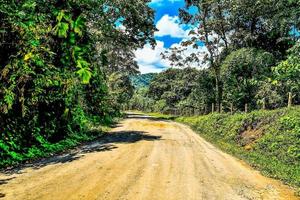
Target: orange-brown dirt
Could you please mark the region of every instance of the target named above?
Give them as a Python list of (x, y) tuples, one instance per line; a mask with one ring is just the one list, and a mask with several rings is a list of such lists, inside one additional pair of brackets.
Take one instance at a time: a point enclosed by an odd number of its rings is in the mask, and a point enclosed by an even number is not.
[(275, 200), (289, 200), (298, 199), (294, 194), (293, 190), (278, 181), (262, 176), (259, 172), (252, 169), (244, 163), (218, 149), (197, 135), (188, 127), (174, 122), (158, 120), (138, 115), (131, 115), (128, 119), (124, 120), (119, 126), (113, 129), (111, 133), (100, 140), (81, 147), (67, 154), (55, 157), (26, 168), (18, 170), (11, 174), (0, 174), (0, 199), (23, 200), (44, 200), (49, 199), (53, 200), (84, 199), (92, 200), (96, 199), (103, 200), (225, 200), (254, 200), (258, 199)]

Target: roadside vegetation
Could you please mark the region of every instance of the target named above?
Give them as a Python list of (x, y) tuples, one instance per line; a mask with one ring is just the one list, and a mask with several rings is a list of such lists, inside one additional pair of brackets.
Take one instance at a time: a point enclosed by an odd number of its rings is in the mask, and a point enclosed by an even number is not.
[(281, 109), (270, 111), (255, 111), (245, 114), (222, 114), (216, 113), (203, 116), (183, 117), (178, 118), (175, 120), (189, 125), (204, 138), (216, 145), (221, 149), (232, 154), (237, 157), (246, 161), (252, 166), (262, 171), (262, 173), (268, 176), (279, 179), (293, 186), (300, 188), (300, 107), (294, 107), (290, 109)]
[[(300, 104), (300, 84), (299, 80), (300, 74), (300, 34), (299, 1), (295, 0), (287, 1), (279, 0), (258, 0), (250, 1), (236, 0), (230, 1), (203, 0), (199, 1), (186, 1), (186, 7), (180, 9), (180, 18), (183, 25), (190, 27), (189, 38), (174, 47), (163, 53), (163, 58), (169, 60), (174, 68), (169, 69), (155, 76), (149, 84), (137, 90), (128, 105), (129, 108), (145, 110), (155, 112), (162, 112), (176, 114), (207, 114), (214, 111), (235, 112), (252, 111), (258, 109), (272, 109), (284, 107), (293, 104)], [(190, 13), (191, 8), (194, 12)]]
[[(77, 0), (70, 1), (50, 0), (29, 0), (11, 1), (5, 0), (0, 2), (0, 167), (8, 166), (20, 163), (26, 160), (46, 156), (78, 144), (79, 142), (91, 140), (103, 134), (101, 126), (105, 127), (113, 123), (114, 119), (121, 116), (123, 104), (128, 101), (133, 93), (133, 88), (128, 77), (138, 72), (138, 67), (134, 57), (134, 51), (148, 43), (155, 45), (153, 34), (156, 29), (154, 23), (154, 12), (145, 2), (114, 0), (110, 1), (102, 0), (89, 0), (85, 1)], [(94, 132), (92, 127), (98, 127), (98, 131)]]
[(156, 32), (154, 10), (149, 7), (149, 0), (67, 0), (1, 0), (0, 5), (0, 168), (17, 164), (56, 153), (101, 136), (104, 129), (113, 123), (117, 117), (121, 117), (123, 108), (150, 112), (152, 116), (162, 119), (173, 119), (175, 115), (178, 121), (189, 124), (204, 137), (221, 148), (247, 161), (268, 175), (300, 188), (300, 108), (296, 106), (300, 104), (300, 4), (299, 0), (233, 0), (229, 1), (209, 0), (185, 0), (186, 5), (179, 11), (182, 26), (189, 27), (189, 37), (178, 46), (173, 46), (161, 55), (175, 67), (158, 74), (138, 75), (138, 64), (135, 59), (135, 50), (142, 48), (147, 44), (155, 47), (154, 33)]
[[(199, 1), (186, 1), (186, 7), (180, 10), (181, 23), (192, 28), (189, 34), (190, 38), (178, 45), (163, 53), (164, 59), (168, 59), (174, 67), (156, 75), (147, 87), (137, 88), (128, 105), (128, 109), (136, 109), (147, 112), (161, 113), (179, 117), (175, 120), (189, 124), (201, 135), (224, 150), (248, 162), (268, 175), (282, 180), (296, 187), (300, 187), (300, 114), (300, 34), (299, 1), (258, 0), (250, 1), (235, 0), (231, 1), (203, 0)], [(192, 9), (196, 12), (190, 13), (188, 9)], [(201, 66), (197, 70), (193, 66)]]

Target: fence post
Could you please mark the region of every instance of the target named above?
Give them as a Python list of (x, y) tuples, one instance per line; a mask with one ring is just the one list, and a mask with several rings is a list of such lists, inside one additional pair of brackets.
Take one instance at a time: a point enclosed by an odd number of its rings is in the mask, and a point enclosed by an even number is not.
[(230, 103), (230, 112), (232, 116), (233, 114), (233, 103)]
[(245, 113), (248, 113), (248, 104), (246, 102), (245, 107)]
[(288, 107), (289, 109), (292, 105), (292, 94), (290, 91), (288, 94)]
[(266, 108), (266, 102), (265, 98), (263, 98), (263, 102), (262, 109), (265, 110)]

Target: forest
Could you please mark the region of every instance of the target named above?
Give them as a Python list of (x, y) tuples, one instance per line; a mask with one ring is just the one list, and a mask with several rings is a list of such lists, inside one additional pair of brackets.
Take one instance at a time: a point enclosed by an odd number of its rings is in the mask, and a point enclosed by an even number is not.
[[(291, 184), (299, 186), (299, 181), (296, 172), (299, 161), (299, 147), (300, 61), (300, 2), (296, 0), (234, 0), (230, 1), (210, 0), (185, 0), (185, 6), (179, 10), (180, 23), (189, 28), (188, 36), (180, 45), (174, 46), (161, 53), (161, 58), (170, 64), (169, 68), (160, 73), (140, 74), (135, 51), (148, 45), (154, 49), (156, 45), (155, 34), (158, 30), (155, 23), (155, 11), (149, 6), (150, 0), (15, 0), (1, 0), (0, 6), (0, 168), (7, 167), (44, 157), (48, 157), (88, 141), (92, 141), (102, 136), (105, 129), (111, 126), (120, 118), (124, 117), (124, 110), (135, 110), (170, 114), (177, 117), (180, 122), (186, 123), (206, 134), (208, 140), (229, 146), (233, 143), (244, 148), (253, 149), (253, 157), (243, 151), (238, 155), (249, 155), (251, 160), (274, 177), (278, 177)], [(255, 138), (243, 143), (242, 132), (261, 127), (263, 133)], [(269, 127), (270, 123), (284, 132), (279, 132)], [(196, 118), (180, 118), (180, 116), (196, 116)], [(206, 126), (216, 127), (215, 131)], [(273, 160), (265, 162), (271, 156)], [(276, 110), (269, 113), (265, 110)], [(232, 133), (228, 128), (234, 128)]]
[[(154, 116), (164, 119), (172, 119), (178, 122), (187, 124), (203, 137), (223, 150), (232, 154), (259, 169), (266, 175), (280, 179), (299, 188), (300, 138), (300, 112), (299, 108), (300, 102), (300, 6), (299, 1), (247, 1), (243, 0), (225, 1), (186, 1), (186, 7), (179, 10), (182, 24), (192, 27), (187, 40), (182, 42), (180, 46), (176, 46), (162, 53), (162, 57), (170, 62), (173, 67), (152, 76), (146, 85), (135, 84), (135, 91), (127, 106), (129, 109), (147, 112)], [(136, 80), (149, 78), (150, 74), (136, 75)], [(189, 13), (190, 7), (197, 8), (198, 12), (194, 13)], [(203, 66), (198, 69), (192, 66)], [(190, 55), (186, 53), (194, 49)]]
[(154, 11), (147, 6), (148, 1), (96, 0), (83, 1), (79, 0), (66, 1), (62, 0), (1, 0), (0, 5), (0, 144), (0, 165), (4, 166), (47, 155), (75, 145), (84, 140), (92, 139), (97, 134), (89, 133), (98, 124), (108, 125), (112, 123), (115, 117), (121, 117), (122, 104), (128, 101), (134, 91), (130, 83), (129, 75), (137, 73), (138, 67), (134, 57), (134, 50), (143, 46), (147, 43), (155, 44), (153, 34), (156, 29), (153, 22)]
[(15, 199), (144, 199), (234, 199), (298, 199), (300, 192), (300, 0), (0, 0), (0, 198)]
[[(138, 87), (128, 106), (133, 109), (137, 109), (155, 112), (162, 112), (175, 114), (206, 114), (212, 112), (247, 112), (259, 109), (273, 109), (300, 104), (300, 45), (299, 38), (300, 18), (299, 1), (246, 1), (240, 0), (230, 1), (212, 1), (186, 1), (186, 7), (180, 10), (181, 22), (193, 28), (189, 33), (189, 39), (163, 53), (163, 58), (169, 60), (174, 68), (169, 69), (159, 74), (145, 87)], [(190, 7), (197, 8), (198, 12), (192, 14), (188, 12)], [(187, 56), (186, 51), (191, 48), (197, 49)], [(188, 67), (196, 65), (205, 67), (198, 69)], [(206, 51), (201, 51), (204, 47)]]

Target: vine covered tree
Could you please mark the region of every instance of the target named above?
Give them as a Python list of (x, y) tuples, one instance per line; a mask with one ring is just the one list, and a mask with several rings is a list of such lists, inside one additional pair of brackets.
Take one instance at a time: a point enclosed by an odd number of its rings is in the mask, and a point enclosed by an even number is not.
[(154, 11), (148, 7), (148, 0), (129, 1), (119, 0), (88, 0), (84, 1), (78, 0), (67, 1), (63, 0), (2, 0), (0, 4), (0, 138), (0, 157), (4, 160), (23, 160), (35, 155), (30, 151), (37, 146), (43, 148), (47, 144), (52, 144), (72, 135), (85, 131), (91, 121), (96, 118), (100, 121), (104, 122), (119, 114), (120, 101), (113, 101), (114, 95), (119, 89), (112, 91), (107, 84), (109, 75), (120, 71), (124, 76), (136, 72), (137, 68), (132, 52), (147, 43), (156, 45), (153, 37), (155, 29), (154, 20)]

